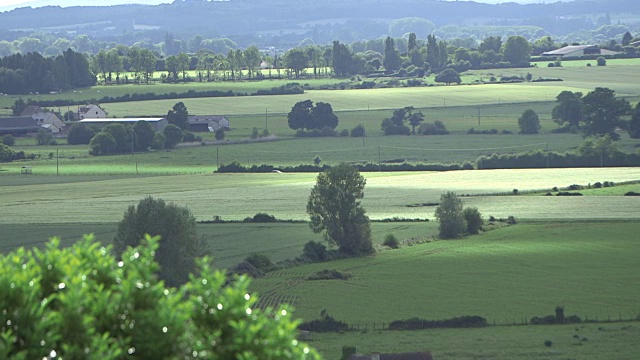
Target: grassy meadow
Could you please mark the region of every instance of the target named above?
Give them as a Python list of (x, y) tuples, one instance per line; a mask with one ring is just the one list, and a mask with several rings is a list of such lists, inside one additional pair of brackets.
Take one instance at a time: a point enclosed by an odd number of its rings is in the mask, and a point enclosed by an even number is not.
[[(369, 325), (367, 330), (340, 334), (313, 334), (312, 344), (328, 359), (339, 359), (341, 346), (357, 346), (359, 352), (432, 351), (436, 359), (508, 359), (633, 359), (640, 352), (638, 323), (584, 324), (572, 326), (499, 326), (480, 329), (446, 329), (400, 332), (372, 330), (370, 324), (410, 318), (438, 319), (477, 314), (498, 325), (509, 325), (552, 313), (557, 305), (565, 306), (565, 314), (598, 319), (636, 319), (640, 292), (637, 258), (640, 246), (636, 235), (640, 229), (640, 201), (625, 192), (640, 192), (640, 168), (609, 168), (605, 167), (568, 169), (482, 170), (446, 172), (368, 172), (363, 205), (372, 220), (403, 218), (430, 220), (415, 222), (372, 222), (375, 256), (306, 265), (276, 271), (253, 281), (251, 289), (261, 295), (261, 306), (290, 302), (295, 308), (295, 316), (308, 320), (317, 318), (323, 308), (338, 320)], [(587, 92), (604, 85), (633, 102), (640, 100), (640, 87), (636, 81), (640, 60), (609, 60), (606, 67), (586, 66), (586, 61), (563, 62), (563, 68), (548, 68), (545, 61), (526, 69), (500, 69), (465, 72), (464, 85), (385, 88), (365, 90), (309, 90), (303, 95), (261, 96), (169, 100), (102, 104), (111, 116), (164, 115), (176, 102), (183, 101), (191, 114), (225, 114), (231, 119), (231, 129), (223, 142), (215, 142), (212, 134), (201, 134), (207, 144), (185, 144), (173, 150), (99, 157), (89, 156), (87, 145), (36, 146), (34, 139), (19, 138), (14, 149), (39, 154), (38, 160), (0, 163), (0, 253), (31, 246), (43, 247), (50, 236), (59, 236), (64, 247), (93, 232), (103, 244), (109, 244), (127, 207), (150, 195), (189, 208), (197, 220), (241, 220), (262, 211), (280, 219), (307, 220), (306, 203), (317, 173), (215, 174), (216, 166), (238, 160), (242, 165), (263, 164), (287, 165), (310, 164), (319, 155), (324, 165), (345, 162), (412, 162), (445, 163), (473, 161), (479, 156), (532, 150), (573, 151), (583, 142), (581, 134), (554, 134), (551, 113), (556, 95), (563, 90)], [(297, 257), (308, 240), (322, 241), (322, 235), (313, 234), (305, 222), (288, 223), (198, 223), (197, 228), (220, 269), (236, 264), (252, 253), (265, 253), (275, 262)], [(249, 93), (294, 81), (316, 87), (350, 80), (345, 79), (278, 80), (204, 83), (100, 86), (57, 95), (40, 95), (40, 99), (67, 98), (81, 100), (132, 93), (225, 90)], [(455, 191), (466, 206), (477, 207), (485, 219), (515, 217), (519, 223), (450, 242), (438, 240), (434, 212), (441, 193)], [(307, 100), (330, 102), (340, 120), (338, 131), (365, 124), (366, 138), (295, 138), (285, 116), (296, 101)], [(452, 134), (444, 136), (383, 136), (379, 124), (397, 108), (411, 105), (425, 113), (425, 122), (443, 121)], [(542, 135), (518, 135), (517, 119), (525, 109), (534, 109), (541, 119)], [(543, 196), (549, 189), (614, 181), (615, 187), (579, 190), (585, 197)], [(494, 76), (525, 76), (529, 72), (536, 78), (560, 78), (564, 81), (505, 84), (479, 84)], [(336, 269), (353, 275), (348, 281), (308, 281), (306, 276), (324, 269)], [(627, 152), (637, 152), (640, 142), (623, 134), (617, 148)], [(392, 233), (401, 241), (401, 249), (391, 250), (381, 245), (386, 235)], [(247, 140), (253, 128), (268, 129), (271, 135), (258, 141)], [(466, 135), (471, 127), (477, 130), (496, 129), (514, 134)], [(11, 106), (16, 98), (0, 97), (0, 107)], [(19, 175), (22, 166), (32, 166), (33, 175)], [(544, 347), (545, 340), (553, 341), (553, 347)], [(432, 75), (425, 83), (434, 86)]]
[[(252, 282), (252, 288), (260, 294), (262, 301), (271, 302), (284, 298), (293, 300), (297, 315), (305, 319), (319, 318), (320, 311), (325, 308), (333, 317), (351, 324), (382, 323), (416, 317), (435, 320), (467, 315), (479, 315), (496, 324), (522, 323), (532, 317), (552, 314), (557, 305), (564, 305), (566, 315), (576, 314), (584, 318), (605, 320), (609, 317), (629, 319), (638, 316), (636, 299), (640, 294), (640, 284), (637, 272), (637, 254), (640, 249), (640, 242), (633, 236), (640, 228), (635, 220), (627, 222), (555, 222), (517, 224), (460, 240), (427, 242), (394, 250), (379, 251), (375, 256), (312, 264), (272, 272)], [(352, 275), (348, 280), (308, 281), (307, 276), (323, 269), (334, 269)]]
[[(214, 174), (130, 177), (124, 176), (106, 179), (102, 176), (85, 177), (86, 181), (76, 181), (74, 176), (65, 177), (47, 176), (0, 176), (0, 208), (3, 214), (0, 224), (114, 223), (120, 220), (125, 209), (149, 194), (190, 208), (197, 220), (210, 220), (219, 215), (225, 220), (241, 220), (260, 212), (266, 212), (280, 219), (306, 219), (306, 202), (316, 177), (315, 173), (267, 173), (263, 174)], [(367, 180), (363, 205), (372, 219), (399, 217), (432, 219), (435, 208), (427, 203), (437, 203), (440, 195), (449, 190), (465, 196), (463, 200), (466, 205), (478, 207), (483, 214), (506, 218), (509, 214), (521, 219), (565, 219), (637, 218), (640, 213), (640, 204), (634, 197), (616, 196), (594, 196), (572, 197), (478, 195), (511, 193), (513, 189), (524, 191), (608, 181), (620, 182), (640, 180), (640, 168), (585, 168), (581, 169), (481, 170), (446, 172), (379, 172), (363, 173)], [(632, 186), (639, 193), (639, 184)], [(74, 181), (64, 182), (59, 179), (70, 179)]]
[[(321, 352), (326, 359), (340, 359), (342, 346), (355, 346), (360, 353), (381, 352), (385, 353), (423, 351), (430, 350), (434, 359), (461, 360), (496, 359), (524, 360), (555, 359), (575, 359), (608, 360), (613, 358), (621, 360), (635, 360), (640, 352), (640, 345), (637, 340), (640, 335), (640, 327), (637, 323), (628, 323), (534, 326), (505, 326), (476, 329), (438, 329), (418, 331), (379, 331), (315, 334), (309, 344)], [(552, 347), (544, 347), (544, 341), (552, 341)]]

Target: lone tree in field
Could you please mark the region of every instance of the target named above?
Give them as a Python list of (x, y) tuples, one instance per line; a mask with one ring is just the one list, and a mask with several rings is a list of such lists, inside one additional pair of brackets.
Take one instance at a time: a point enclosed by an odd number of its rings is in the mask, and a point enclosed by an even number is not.
[(461, 83), (461, 79), (459, 74), (456, 70), (452, 69), (446, 69), (441, 72), (435, 77), (435, 81), (440, 83), (444, 83), (447, 85), (454, 83), (460, 84)]
[(172, 204), (167, 204), (161, 199), (155, 199), (150, 196), (140, 201), (138, 205), (129, 207), (119, 224), (113, 243), (116, 254), (120, 255), (129, 247), (135, 247), (140, 245), (140, 239), (144, 238), (146, 233), (152, 236), (160, 236), (159, 248), (155, 253), (155, 260), (160, 264), (159, 276), (169, 286), (178, 286), (186, 282), (190, 273), (195, 270), (195, 258), (201, 254), (201, 239), (196, 235), (195, 219), (189, 209)]
[(365, 255), (373, 252), (369, 219), (365, 211), (359, 204), (364, 195), (363, 191), (366, 181), (356, 169), (344, 163), (324, 171), (318, 175), (316, 184), (312, 189), (307, 206), (307, 212), (310, 216), (310, 227), (316, 233), (323, 232), (326, 240), (331, 244), (337, 245), (342, 253), (353, 256)]
[(520, 129), (520, 134), (538, 134), (541, 127), (539, 118), (536, 112), (530, 109), (526, 109), (523, 113), (518, 120), (518, 125)]
[(452, 192), (448, 192), (441, 195), (439, 206), (436, 208), (435, 215), (439, 222), (439, 236), (443, 239), (450, 239), (459, 237), (465, 232), (465, 219), (463, 211), (462, 201)]

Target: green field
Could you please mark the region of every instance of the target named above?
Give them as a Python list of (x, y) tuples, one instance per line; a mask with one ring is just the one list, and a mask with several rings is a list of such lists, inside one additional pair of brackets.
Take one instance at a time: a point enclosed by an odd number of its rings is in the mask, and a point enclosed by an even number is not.
[[(89, 155), (87, 145), (61, 145), (51, 146), (17, 145), (14, 149), (36, 154), (41, 157), (32, 161), (20, 161), (0, 164), (0, 175), (19, 174), (22, 166), (31, 166), (34, 175), (107, 175), (126, 174), (153, 175), (211, 173), (220, 165), (237, 161), (244, 165), (270, 164), (276, 166), (311, 164), (315, 156), (319, 156), (324, 164), (330, 165), (345, 162), (397, 163), (402, 161), (446, 164), (469, 162), (474, 163), (480, 155), (526, 152), (532, 150), (547, 150), (559, 152), (574, 151), (584, 141), (580, 134), (554, 134), (524, 135), (516, 134), (472, 135), (460, 133), (438, 136), (371, 136), (364, 138), (339, 137), (321, 138), (296, 138), (289, 135), (281, 136), (276, 134), (266, 139), (256, 141), (246, 140), (251, 130), (247, 129), (242, 134), (244, 140), (229, 140), (218, 143), (210, 141), (205, 147), (198, 144), (181, 144), (177, 149), (131, 154), (94, 157)], [(640, 143), (639, 139), (631, 139), (623, 132), (621, 141), (614, 144), (623, 152), (636, 152)], [(230, 133), (239, 133), (243, 129), (234, 129)], [(592, 166), (601, 166), (598, 159)], [(471, 120), (467, 119), (465, 124), (470, 124)], [(603, 164), (607, 166), (606, 157)]]
[[(323, 308), (336, 318), (351, 323), (380, 323), (416, 317), (427, 319), (442, 319), (465, 315), (479, 315), (496, 324), (522, 323), (532, 317), (551, 314), (557, 305), (565, 305), (565, 313), (595, 319), (619, 318), (630, 319), (638, 315), (637, 298), (640, 294), (640, 278), (637, 273), (637, 254), (640, 249), (640, 243), (634, 235), (640, 228), (637, 220), (628, 222), (556, 222), (519, 224), (455, 241), (439, 241), (378, 252), (375, 256), (307, 265), (273, 272), (252, 282), (252, 288), (260, 294), (262, 301), (271, 304), (281, 299), (293, 300), (297, 315), (305, 319), (316, 319)], [(323, 269), (334, 269), (351, 274), (350, 280), (307, 281), (306, 276)]]
[[(378, 331), (318, 334), (313, 334), (313, 340), (308, 343), (319, 350), (326, 359), (340, 359), (342, 346), (355, 346), (360, 353), (380, 352), (385, 353), (422, 351), (431, 350), (434, 359), (454, 359), (463, 360), (496, 359), (524, 360), (555, 359), (624, 360), (636, 360), (640, 349), (640, 344), (637, 340), (640, 335), (640, 324), (628, 323), (539, 326), (512, 326), (475, 329), (439, 329), (419, 331)], [(546, 347), (542, 344), (548, 340), (552, 341), (552, 347)]]
[[(487, 170), (441, 172), (364, 172), (367, 182), (362, 203), (371, 219), (406, 218), (429, 219), (421, 222), (372, 222), (375, 256), (300, 266), (276, 271), (253, 281), (251, 289), (261, 295), (261, 306), (292, 302), (297, 317), (314, 320), (324, 308), (337, 319), (366, 326), (368, 330), (338, 334), (314, 334), (312, 343), (327, 359), (339, 359), (341, 346), (355, 345), (360, 352), (432, 351), (436, 359), (635, 359), (640, 351), (638, 322), (569, 326), (498, 326), (486, 328), (396, 332), (372, 330), (372, 325), (414, 317), (438, 319), (477, 314), (498, 325), (522, 323), (533, 316), (552, 314), (555, 306), (564, 305), (566, 314), (601, 320), (633, 319), (638, 316), (637, 300), (640, 295), (637, 255), (640, 250), (640, 201), (625, 192), (640, 192), (640, 168), (601, 168), (569, 169)], [(241, 220), (262, 211), (282, 219), (307, 220), (306, 203), (317, 173), (213, 174), (219, 163), (294, 165), (308, 164), (319, 155), (324, 165), (344, 162), (412, 162), (445, 163), (474, 161), (478, 156), (534, 150), (573, 151), (583, 142), (581, 134), (554, 134), (551, 113), (556, 95), (563, 90), (588, 92), (597, 86), (607, 86), (634, 102), (640, 100), (640, 86), (634, 80), (640, 67), (640, 60), (609, 60), (606, 67), (588, 67), (582, 62), (563, 62), (563, 68), (547, 68), (545, 62), (531, 68), (470, 71), (463, 76), (467, 85), (384, 88), (367, 90), (309, 90), (303, 95), (230, 97), (103, 104), (112, 116), (163, 115), (178, 101), (184, 101), (190, 114), (226, 114), (232, 123), (224, 142), (215, 143), (211, 134), (202, 134), (207, 144), (185, 144), (174, 150), (99, 157), (89, 156), (87, 145), (36, 146), (33, 139), (19, 139), (14, 149), (39, 154), (38, 160), (0, 163), (0, 253), (31, 246), (42, 247), (50, 236), (60, 236), (64, 247), (93, 232), (104, 245), (110, 243), (126, 208), (148, 195), (189, 208), (199, 222), (219, 216), (224, 220)], [(307, 222), (258, 224), (236, 223), (196, 225), (219, 269), (235, 265), (251, 253), (265, 253), (275, 262), (298, 257), (306, 241), (323, 239), (310, 231)], [(442, 192), (455, 191), (466, 206), (477, 207), (485, 219), (515, 217), (519, 224), (452, 241), (436, 240), (435, 208)], [(339, 130), (365, 124), (366, 138), (295, 138), (285, 116), (295, 102), (307, 99), (330, 102), (340, 119)], [(284, 84), (292, 80), (278, 81), (100, 86), (54, 97), (80, 100), (138, 92), (166, 93), (217, 89), (250, 92)], [(379, 124), (393, 109), (411, 105), (423, 111), (427, 122), (442, 120), (453, 134), (445, 136), (383, 136)], [(517, 135), (517, 117), (530, 107), (541, 117), (542, 135)], [(582, 197), (543, 196), (549, 189), (607, 181), (617, 183), (613, 187), (580, 190)], [(529, 72), (536, 78), (560, 78), (564, 81), (508, 84), (470, 84), (489, 81), (491, 76), (525, 76)], [(308, 275), (323, 269), (338, 269), (354, 276), (346, 281), (306, 281)], [(640, 143), (624, 134), (616, 145), (625, 152), (636, 152)], [(257, 142), (247, 140), (253, 128), (268, 128), (272, 136)], [(380, 244), (390, 232), (402, 241), (400, 250), (390, 250)], [(515, 134), (466, 135), (470, 127), (480, 130), (495, 129)], [(315, 87), (342, 81), (342, 79), (300, 80)], [(16, 99), (3, 96), (0, 106), (10, 106)], [(19, 175), (22, 166), (31, 166), (33, 175)], [(553, 340), (553, 347), (544, 347), (544, 340)]]
[[(306, 219), (306, 202), (316, 177), (314, 173), (286, 174), (269, 173), (265, 174), (218, 174), (103, 178), (85, 177), (86, 181), (60, 182), (60, 176), (0, 176), (0, 192), (2, 215), (0, 224), (113, 223), (119, 221), (125, 209), (148, 194), (190, 208), (197, 220), (209, 220), (217, 215), (226, 220), (240, 220), (260, 212), (266, 212), (282, 219)], [(510, 192), (515, 188), (522, 191), (608, 181), (618, 182), (640, 180), (640, 168), (589, 168), (581, 169), (484, 170), (424, 173), (420, 172), (365, 173), (367, 184), (362, 204), (372, 219), (390, 218), (395, 216), (410, 218), (433, 218), (434, 207), (420, 204), (438, 201), (440, 194), (447, 191), (454, 191), (462, 195), (473, 195)], [(514, 216), (521, 219), (576, 219), (637, 218), (640, 213), (640, 204), (634, 197), (612, 196), (557, 197), (537, 196), (471, 196), (464, 198), (464, 203), (479, 208), (482, 213), (499, 217)]]

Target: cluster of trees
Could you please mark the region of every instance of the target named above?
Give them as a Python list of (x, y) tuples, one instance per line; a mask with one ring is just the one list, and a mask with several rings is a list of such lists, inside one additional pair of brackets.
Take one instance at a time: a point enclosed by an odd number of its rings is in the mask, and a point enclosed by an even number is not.
[(423, 123), (425, 117), (423, 113), (415, 110), (415, 108), (411, 106), (406, 107), (394, 110), (392, 116), (383, 120), (381, 124), (381, 129), (385, 135), (403, 135), (416, 134), (416, 126), (417, 128), (417, 133), (423, 135), (440, 135), (449, 134), (445, 126), (441, 121), (437, 120), (432, 123)]
[[(497, 67), (528, 66), (531, 55), (566, 45), (555, 43), (547, 34), (532, 42), (520, 35), (512, 35), (503, 40), (501, 36), (489, 36), (481, 41), (442, 40), (431, 33), (421, 40), (413, 31), (407, 37), (395, 38), (390, 37), (356, 42), (348, 45), (335, 41), (328, 45), (317, 45), (305, 42), (281, 55), (276, 52), (261, 51), (254, 45), (241, 50), (227, 39), (221, 41), (224, 46), (211, 48), (201, 47), (208, 42), (201, 37), (193, 39), (193, 46), (183, 46), (168, 32), (160, 48), (138, 43), (130, 47), (120, 44), (103, 47), (94, 54), (79, 52), (68, 47), (56, 55), (52, 54), (45, 58), (38, 49), (7, 56), (0, 60), (0, 92), (15, 94), (34, 92), (46, 92), (92, 85), (98, 80), (110, 84), (149, 83), (154, 78), (154, 74), (160, 72), (161, 81), (169, 82), (186, 81), (209, 81), (273, 78), (309, 76), (308, 69), (313, 68), (313, 77), (326, 76), (343, 77), (360, 74), (364, 75), (381, 72), (402, 76), (422, 77), (430, 73), (438, 74), (436, 81), (449, 84), (460, 82), (459, 73), (471, 69)], [(615, 41), (607, 47), (630, 52), (633, 47), (617, 48)], [(632, 35), (627, 32), (623, 39), (623, 44), (633, 41)], [(82, 42), (72, 43), (74, 49), (83, 49)], [(196, 71), (195, 79), (187, 71)]]
[(80, 87), (92, 86), (96, 84), (96, 78), (89, 68), (89, 60), (82, 54), (69, 49), (54, 57), (44, 57), (38, 53), (16, 54), (0, 58), (0, 93), (13, 94), (40, 93), (46, 93)]
[[(183, 102), (177, 102), (167, 114), (168, 125), (160, 132), (156, 132), (152, 125), (143, 120), (136, 122), (133, 126), (117, 123), (110, 124), (101, 129), (95, 128), (82, 123), (75, 123), (70, 127), (67, 137), (68, 143), (72, 145), (89, 144), (91, 155), (103, 155), (129, 153), (136, 151), (147, 151), (150, 147), (157, 150), (173, 148), (182, 141), (198, 141), (198, 138), (188, 131), (189, 126), (188, 119), (188, 110)], [(215, 135), (218, 140), (224, 139), (224, 129)]]
[(556, 105), (552, 111), (552, 118), (562, 129), (575, 131), (580, 130), (585, 137), (609, 135), (613, 140), (618, 140), (619, 136), (615, 131), (618, 127), (627, 128), (631, 137), (640, 137), (637, 130), (640, 126), (640, 117), (637, 106), (630, 122), (623, 121), (623, 117), (633, 114), (631, 106), (625, 99), (616, 98), (614, 90), (598, 87), (585, 96), (580, 92), (562, 91), (556, 98)]
[(454, 192), (447, 192), (441, 195), (439, 204), (435, 212), (435, 216), (439, 222), (439, 236), (443, 239), (451, 239), (456, 238), (464, 234), (478, 234), (484, 224), (481, 214), (477, 208), (468, 207), (464, 208), (460, 199)]
[(289, 127), (294, 130), (316, 130), (329, 129), (333, 130), (337, 127), (339, 120), (337, 116), (333, 112), (332, 106), (329, 103), (319, 102), (314, 105), (311, 100), (296, 102), (287, 116)]

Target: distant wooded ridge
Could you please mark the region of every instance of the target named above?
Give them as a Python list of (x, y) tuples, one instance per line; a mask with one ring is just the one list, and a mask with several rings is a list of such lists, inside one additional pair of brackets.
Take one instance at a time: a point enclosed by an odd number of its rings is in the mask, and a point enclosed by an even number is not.
[[(253, 1), (242, 0), (222, 1), (188, 0), (162, 5), (123, 5), (107, 7), (62, 7), (20, 8), (0, 14), (0, 40), (12, 41), (35, 32), (52, 33), (72, 38), (84, 34), (96, 39), (131, 45), (137, 42), (160, 42), (168, 31), (184, 41), (197, 35), (207, 38), (229, 37), (241, 47), (267, 45), (286, 48), (297, 45), (306, 38), (317, 44), (326, 44), (336, 39), (348, 43), (359, 40), (402, 35), (391, 33), (390, 23), (395, 19), (416, 17), (428, 20), (438, 29), (447, 25), (470, 26), (531, 26), (539, 28), (538, 37), (542, 35), (562, 36), (611, 24), (618, 25), (618, 20), (613, 14), (626, 13), (621, 24), (627, 25), (632, 33), (640, 27), (640, 2), (633, 0), (585, 0), (524, 5), (509, 3), (495, 5), (464, 1), (450, 2), (431, 0), (357, 0), (349, 1), (325, 0), (301, 4), (293, 0)], [(480, 38), (494, 34), (483, 33), (475, 36)], [(409, 28), (422, 38), (427, 36)], [(504, 36), (512, 35), (505, 30)], [(634, 21), (633, 13), (639, 15)]]

